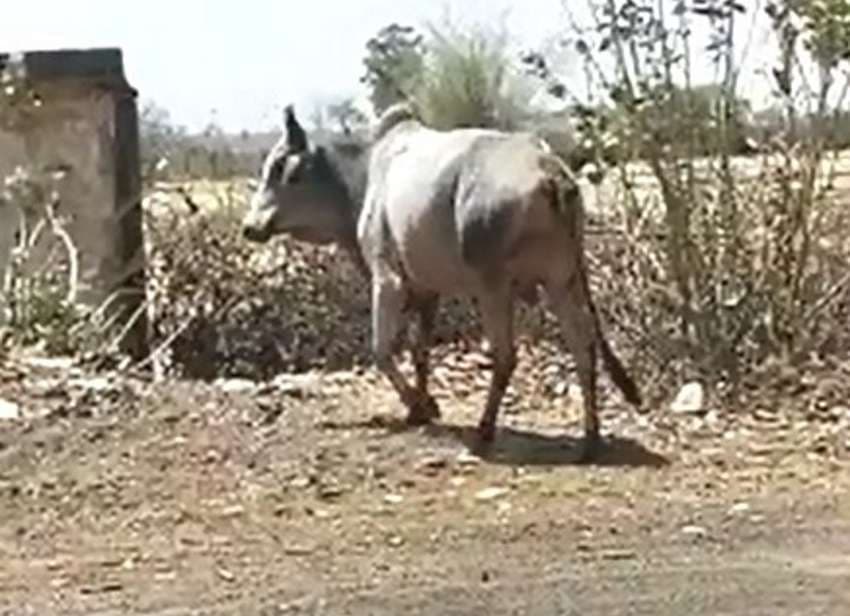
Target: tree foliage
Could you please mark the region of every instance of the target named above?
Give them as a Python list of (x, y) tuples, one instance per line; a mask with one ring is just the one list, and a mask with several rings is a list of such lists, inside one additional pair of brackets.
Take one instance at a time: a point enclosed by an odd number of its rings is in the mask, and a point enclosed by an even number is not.
[(429, 124), (438, 128), (446, 128), (483, 126), (507, 129), (516, 129), (526, 114), (530, 93), (525, 89), (522, 78), (515, 69), (515, 62), (509, 51), (507, 34), (482, 27), (461, 28), (447, 22), (439, 27), (431, 26), (429, 30), (425, 71), (415, 96), (418, 107)]
[(383, 28), (372, 38), (368, 40), (364, 59), (365, 73), (360, 79), (370, 90), (370, 100), (376, 114), (380, 114), (393, 103), (407, 99), (421, 77), (423, 71), (424, 57), (423, 37), (413, 27), (392, 23)]
[(414, 104), (426, 123), (437, 128), (483, 126), (515, 129), (526, 113), (529, 93), (509, 51), (507, 34), (482, 27), (461, 27), (448, 22), (430, 26), (424, 36), (412, 28), (392, 24), (384, 28), (368, 42), (365, 60), (366, 72), (363, 81), (367, 84), (375, 113), (380, 114), (388, 105), (400, 100), (408, 100)]

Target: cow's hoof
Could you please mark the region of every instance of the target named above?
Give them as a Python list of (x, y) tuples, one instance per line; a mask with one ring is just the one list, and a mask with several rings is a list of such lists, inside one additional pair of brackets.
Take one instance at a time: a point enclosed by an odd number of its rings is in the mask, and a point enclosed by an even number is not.
[(496, 430), (495, 424), (491, 423), (481, 423), (478, 427), (477, 433), (479, 439), (482, 444), (489, 444), (493, 442), (495, 438)]
[(414, 402), (410, 407), (406, 420), (407, 424), (414, 426), (426, 425), (439, 418), (440, 414), (439, 408), (432, 396), (426, 394)]

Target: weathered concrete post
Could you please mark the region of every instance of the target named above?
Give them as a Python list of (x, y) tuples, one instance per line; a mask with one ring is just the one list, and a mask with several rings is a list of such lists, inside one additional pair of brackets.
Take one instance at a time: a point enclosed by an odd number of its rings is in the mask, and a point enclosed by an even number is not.
[[(145, 260), (142, 220), (139, 140), (136, 93), (125, 78), (121, 50), (109, 49), (32, 51), (15, 54), (0, 54), (0, 67), (15, 67), (24, 75), (27, 86), (37, 95), (40, 105), (28, 109), (11, 128), (0, 126), (0, 177), (7, 176), (18, 164), (39, 169), (62, 167), (67, 173), (61, 187), (61, 211), (71, 219), (67, 229), (79, 252), (80, 278), (79, 300), (87, 306), (98, 307), (108, 300), (109, 313), (119, 310), (124, 323), (135, 314), (135, 324), (123, 342), (124, 350), (137, 357), (147, 353), (148, 325), (143, 306), (145, 291)], [(17, 227), (18, 213), (0, 205), (0, 271), (4, 271)]]

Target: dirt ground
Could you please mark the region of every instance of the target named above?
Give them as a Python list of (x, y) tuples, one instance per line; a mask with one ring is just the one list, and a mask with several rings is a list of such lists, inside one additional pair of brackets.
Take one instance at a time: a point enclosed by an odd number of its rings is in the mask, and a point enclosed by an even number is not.
[(662, 408), (642, 417), (620, 407), (612, 395), (602, 417), (608, 443), (598, 465), (575, 465), (580, 416), (576, 406), (535, 399), (500, 419), (501, 431), (492, 450), (475, 452), (472, 435), (484, 390), (462, 397), (446, 386), (437, 391), (444, 417), (436, 426), (409, 430), (397, 422), (402, 412), (386, 384), (371, 371), (281, 377), (272, 382), (155, 382), (40, 362), (0, 366), (0, 398), (20, 404), (21, 418), (0, 420), (0, 614), (143, 614), (175, 616), (192, 614), (511, 615), (849, 614), (850, 608), (850, 411), (839, 407), (807, 418), (793, 417), (778, 407), (737, 414), (673, 415)]

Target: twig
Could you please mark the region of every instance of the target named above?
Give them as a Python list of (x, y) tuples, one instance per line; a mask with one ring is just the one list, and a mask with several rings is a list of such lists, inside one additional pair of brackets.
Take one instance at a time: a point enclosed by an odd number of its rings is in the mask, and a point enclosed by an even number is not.
[(139, 305), (114, 339), (105, 347), (109, 350), (114, 350), (118, 349), (123, 341), (141, 317), (141, 316), (149, 307), (151, 303), (149, 299)]
[[(153, 362), (162, 353), (191, 325), (194, 317), (189, 317), (153, 351), (144, 359), (129, 369), (138, 370), (147, 366)], [(237, 294), (212, 314), (212, 318), (216, 318), (226, 311), (230, 309), (239, 301), (243, 298)]]
[(827, 307), (842, 291), (850, 286), (850, 273), (846, 273), (844, 277), (834, 284), (824, 295), (819, 301), (809, 308), (802, 320), (803, 323), (809, 323), (816, 315)]
[(45, 206), (46, 216), (51, 226), (52, 231), (64, 244), (68, 254), (69, 262), (68, 291), (65, 301), (67, 305), (75, 305), (77, 300), (79, 277), (79, 258), (78, 251), (71, 237), (59, 220), (55, 212), (59, 205), (60, 201), (58, 194), (54, 194), (50, 202)]

